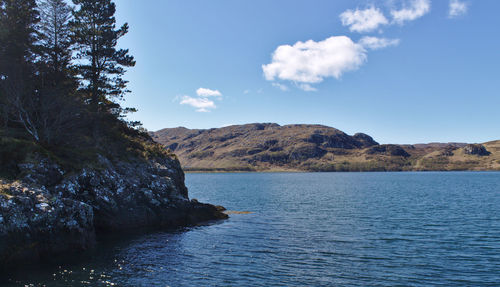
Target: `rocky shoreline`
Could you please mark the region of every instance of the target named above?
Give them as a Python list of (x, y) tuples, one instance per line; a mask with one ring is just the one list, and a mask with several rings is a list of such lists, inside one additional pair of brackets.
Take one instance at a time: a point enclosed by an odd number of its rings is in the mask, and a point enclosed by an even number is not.
[(129, 231), (148, 228), (172, 228), (193, 225), (207, 221), (228, 218), (221, 207), (202, 203), (188, 198), (188, 191), (184, 183), (184, 174), (177, 159), (173, 156), (151, 159), (113, 162), (105, 157), (99, 157), (96, 167), (83, 169), (76, 173), (67, 173), (58, 165), (45, 158), (18, 165), (22, 176), (17, 181), (0, 180), (0, 266), (25, 262), (43, 260), (54, 255), (70, 252), (81, 252), (93, 247), (96, 242), (96, 235), (108, 233)]

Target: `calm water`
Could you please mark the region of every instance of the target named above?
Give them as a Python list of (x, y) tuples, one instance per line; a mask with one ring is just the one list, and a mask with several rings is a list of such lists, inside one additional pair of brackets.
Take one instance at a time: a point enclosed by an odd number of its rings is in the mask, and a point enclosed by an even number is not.
[(59, 266), (49, 266), (23, 274), (10, 274), (12, 279), (24, 284), (45, 284), (52, 286), (82, 285), (103, 286), (114, 284), (118, 286), (341, 286), (346, 285), (369, 286), (427, 286), (431, 285), (454, 286), (498, 286), (500, 279), (500, 172), (465, 173), (259, 173), (237, 174), (188, 174), (186, 180), (192, 198), (223, 205), (230, 210), (251, 211), (251, 214), (233, 214), (229, 220), (207, 226), (202, 226), (175, 232), (162, 232), (128, 238), (117, 242), (101, 244), (90, 258), (80, 259), (79, 263), (66, 263)]

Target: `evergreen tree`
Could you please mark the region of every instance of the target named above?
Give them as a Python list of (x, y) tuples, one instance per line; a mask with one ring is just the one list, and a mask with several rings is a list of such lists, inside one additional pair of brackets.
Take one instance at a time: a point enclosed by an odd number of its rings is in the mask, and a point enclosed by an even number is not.
[(125, 72), (125, 67), (135, 66), (134, 58), (128, 54), (128, 49), (116, 49), (118, 39), (128, 32), (128, 27), (126, 23), (116, 30), (115, 5), (111, 0), (72, 0), (79, 9), (74, 11), (71, 26), (73, 34), (73, 39), (77, 49), (77, 62), (76, 66), (82, 85), (81, 89), (86, 95), (92, 111), (97, 118), (101, 114), (112, 114), (116, 119), (124, 111), (116, 101), (122, 99), (125, 93), (129, 92), (126, 87), (127, 82), (122, 77)]
[(48, 145), (65, 143), (80, 124), (84, 106), (76, 91), (78, 84), (71, 67), (71, 36), (69, 28), (69, 21), (71, 17), (71, 8), (62, 0), (46, 0), (39, 2), (40, 22), (38, 26), (40, 42), (40, 59), (37, 63), (37, 86), (38, 106), (35, 120), (43, 143)]
[(40, 2), (39, 7), (41, 19), (39, 24), (40, 38), (40, 43), (43, 48), (46, 63), (51, 67), (54, 72), (64, 73), (67, 70), (71, 60), (71, 37), (68, 23), (71, 18), (71, 9), (64, 0), (45, 0)]
[[(116, 29), (115, 4), (109, 0), (74, 0), (77, 10), (73, 11), (64, 0), (38, 0), (39, 8), (35, 0), (0, 0), (0, 129), (16, 134), (23, 129), (37, 142), (47, 147), (83, 140), (90, 144), (99, 145), (113, 139), (103, 137), (114, 133), (115, 139), (128, 130), (127, 125), (132, 126), (136, 124), (119, 121), (123, 114), (135, 110), (121, 107), (118, 102), (128, 91), (126, 87), (127, 82), (122, 78), (126, 67), (135, 66), (134, 58), (128, 54), (128, 50), (116, 48), (118, 39), (128, 32), (128, 24)], [(94, 132), (93, 140), (87, 141), (88, 130)]]
[(36, 9), (36, 4), (35, 0), (0, 0), (0, 101), (3, 121), (5, 127), (9, 122), (13, 122), (22, 126), (38, 141), (39, 137), (38, 131), (33, 122), (30, 111), (36, 110), (36, 100), (34, 84), (36, 74), (34, 64), (38, 51), (36, 26), (39, 20), (39, 15)]

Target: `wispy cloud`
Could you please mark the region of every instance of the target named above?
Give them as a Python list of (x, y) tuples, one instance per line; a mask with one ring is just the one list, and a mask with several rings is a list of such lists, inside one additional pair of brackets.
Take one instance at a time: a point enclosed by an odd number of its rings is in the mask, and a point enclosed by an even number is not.
[(349, 30), (352, 31), (361, 33), (365, 32), (369, 32), (379, 28), (379, 26), (388, 24), (389, 22), (383, 14), (379, 9), (373, 6), (369, 8), (362, 10), (357, 9), (355, 10), (347, 10), (339, 16), (344, 26), (349, 26)]
[(312, 40), (304, 42), (299, 41), (293, 45), (281, 45), (274, 51), (271, 63), (262, 66), (263, 71), (266, 79), (273, 82), (276, 79), (293, 81), (300, 83), (318, 83), (323, 81), (323, 79), (329, 77), (340, 78), (343, 73), (358, 69), (366, 60), (366, 53), (362, 46), (355, 43), (348, 37), (344, 36), (333, 36), (322, 41), (316, 42)]
[(362, 46), (368, 49), (375, 50), (380, 49), (391, 46), (397, 46), (401, 40), (397, 39), (391, 39), (374, 37), (368, 36), (364, 36), (366, 37), (361, 38), (358, 43)]
[(309, 84), (308, 84), (302, 83), (304, 84), (300, 84), (297, 86), (301, 89), (305, 91), (317, 91), (317, 89), (313, 87)]
[(468, 7), (467, 3), (457, 0), (450, 0), (449, 5), (449, 15), (448, 13), (449, 18), (453, 18), (466, 14), (467, 12)]
[(272, 85), (273, 86), (278, 88), (283, 91), (288, 91), (289, 89), (287, 85), (281, 84), (282, 83), (273, 82)]
[(398, 24), (403, 24), (406, 22), (415, 20), (421, 17), (429, 12), (431, 7), (430, 0), (411, 0), (410, 5), (406, 4), (402, 9), (398, 10), (391, 10), (390, 12), (393, 18), (393, 21)]
[(201, 97), (220, 97), (223, 95), (217, 90), (213, 90), (205, 88), (199, 88), (198, 90), (197, 88), (196, 94)]
[(180, 104), (183, 105), (187, 105), (191, 106), (195, 108), (197, 112), (207, 112), (211, 109), (215, 109), (216, 107), (215, 103), (212, 101), (206, 98), (198, 98), (187, 96), (183, 96), (181, 101)]

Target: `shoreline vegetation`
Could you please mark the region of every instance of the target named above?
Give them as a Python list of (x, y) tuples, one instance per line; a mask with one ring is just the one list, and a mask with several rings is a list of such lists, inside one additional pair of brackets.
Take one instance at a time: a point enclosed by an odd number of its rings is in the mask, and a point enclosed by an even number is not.
[(347, 172), (394, 171), (500, 171), (500, 141), (492, 141), (480, 144), (456, 143), (436, 143), (407, 145), (387, 144), (378, 144), (371, 136), (360, 133), (351, 136), (337, 129), (321, 125), (311, 125), (301, 124), (280, 126), (274, 123), (256, 123), (203, 130), (182, 128), (169, 128), (149, 133), (155, 141), (164, 145), (166, 149), (176, 154), (185, 172)]
[(71, 5), (63, 0), (0, 0), (0, 269), (22, 266), (26, 262), (38, 262), (63, 254), (85, 252), (95, 246), (97, 237), (105, 234), (152, 228), (165, 229), (194, 225), (208, 221), (228, 218), (223, 208), (189, 199), (183, 172), (176, 156), (152, 140), (139, 123), (127, 121), (126, 115), (136, 109), (121, 106), (122, 98), (128, 94), (127, 81), (123, 79), (126, 69), (135, 65), (135, 60), (126, 49), (117, 49), (118, 40), (129, 31), (127, 23), (117, 27), (115, 17), (115, 4), (109, 0), (73, 0)]

